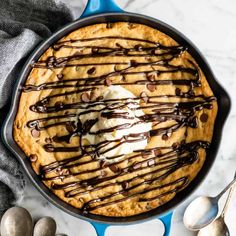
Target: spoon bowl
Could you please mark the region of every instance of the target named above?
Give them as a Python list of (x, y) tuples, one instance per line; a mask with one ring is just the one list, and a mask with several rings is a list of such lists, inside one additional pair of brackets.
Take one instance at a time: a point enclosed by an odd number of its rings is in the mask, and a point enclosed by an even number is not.
[(213, 221), (216, 217), (218, 213), (218, 206), (217, 199), (212, 197), (209, 197), (201, 196), (192, 201), (187, 208), (184, 214), (184, 218), (183, 219), (185, 226), (189, 229), (193, 231), (195, 231), (199, 230), (207, 225)]
[[(186, 227), (191, 230), (194, 231), (200, 230), (202, 228), (208, 225), (209, 224), (217, 217), (219, 209), (218, 206), (218, 202), (222, 195), (236, 183), (236, 175), (234, 179), (234, 180), (229, 183), (216, 197), (201, 196), (192, 201), (189, 205), (185, 211), (183, 221)], [(224, 213), (224, 209), (223, 211), (223, 215), (221, 215), (223, 219)], [(227, 203), (228, 201), (230, 199), (227, 199)]]
[(230, 233), (228, 228), (224, 221), (223, 217), (221, 216), (214, 221), (210, 224), (203, 228), (198, 232), (197, 236), (230, 236)]
[(228, 228), (225, 222), (224, 217), (225, 219), (225, 214), (229, 206), (229, 203), (233, 195), (234, 185), (230, 190), (223, 209), (221, 215), (214, 221), (199, 231), (198, 236), (230, 236), (230, 233)]
[(25, 209), (21, 207), (12, 207), (6, 211), (2, 217), (1, 222), (1, 228), (0, 232), (1, 236), (32, 236), (33, 226), (32, 218), (29, 212)]

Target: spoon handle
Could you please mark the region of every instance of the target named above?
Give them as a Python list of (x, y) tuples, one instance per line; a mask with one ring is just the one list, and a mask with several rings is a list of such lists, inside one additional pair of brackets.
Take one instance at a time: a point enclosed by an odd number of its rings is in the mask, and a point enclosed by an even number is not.
[[(224, 206), (222, 211), (221, 216), (223, 219), (225, 216), (225, 214), (229, 206), (229, 204), (233, 194), (235, 186), (232, 186), (228, 195)], [(236, 178), (236, 172), (234, 178), (235, 180)]]
[(218, 195), (217, 197), (216, 195), (216, 199), (220, 199), (224, 193), (236, 183), (236, 179), (234, 179), (234, 180), (230, 182), (227, 186), (228, 187), (224, 187), (226, 188), (222, 190)]

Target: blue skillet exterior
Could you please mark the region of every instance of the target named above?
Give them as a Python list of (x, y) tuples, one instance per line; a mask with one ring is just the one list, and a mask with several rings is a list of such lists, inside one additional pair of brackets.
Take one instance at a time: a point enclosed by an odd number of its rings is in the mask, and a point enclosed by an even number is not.
[[(138, 14), (124, 12), (115, 4), (113, 0), (88, 0), (88, 3), (80, 19), (62, 28), (35, 49), (25, 64), (18, 80), (15, 86), (10, 110), (2, 129), (2, 139), (7, 147), (18, 159), (23, 166), (26, 173), (36, 187), (46, 199), (59, 208), (68, 213), (78, 218), (91, 222), (95, 228), (98, 236), (103, 236), (106, 228), (110, 225), (138, 223), (159, 217), (165, 226), (165, 236), (168, 236), (170, 231), (171, 216), (172, 216), (171, 210), (186, 199), (200, 184), (204, 179), (209, 171), (215, 159), (221, 138), (223, 126), (230, 111), (230, 99), (228, 95), (216, 80), (208, 64), (204, 58), (194, 45), (183, 35), (175, 29), (168, 25), (156, 19)], [(62, 37), (78, 28), (93, 24), (105, 22), (116, 22), (118, 21), (129, 21), (147, 25), (158, 29), (167, 34), (181, 44), (187, 45), (190, 52), (196, 60), (204, 72), (213, 91), (218, 100), (219, 109), (215, 125), (214, 134), (210, 150), (207, 155), (207, 158), (203, 167), (198, 175), (188, 187), (176, 195), (176, 197), (166, 204), (149, 212), (134, 216), (123, 218), (108, 217), (89, 214), (85, 215), (80, 210), (73, 207), (64, 202), (54, 195), (51, 192), (40, 180), (32, 169), (26, 156), (13, 139), (13, 124), (15, 116), (17, 112), (20, 95), (20, 88), (24, 83), (31, 69), (31, 62), (37, 60), (47, 48)]]

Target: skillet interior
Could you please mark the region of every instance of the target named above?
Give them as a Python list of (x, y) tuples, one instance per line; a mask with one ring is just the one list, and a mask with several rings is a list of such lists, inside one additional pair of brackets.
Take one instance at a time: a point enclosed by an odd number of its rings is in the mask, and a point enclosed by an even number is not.
[[(152, 18), (137, 14), (129, 13), (108, 13), (97, 15), (78, 20), (64, 27), (43, 43), (34, 51), (26, 63), (16, 85), (10, 111), (2, 130), (3, 139), (10, 150), (12, 151), (22, 164), (28, 176), (40, 192), (52, 203), (66, 212), (76, 217), (86, 220), (92, 220), (97, 222), (101, 222), (115, 224), (126, 224), (141, 221), (160, 216), (174, 208), (191, 194), (199, 185), (206, 176), (210, 169), (215, 159), (221, 138), (223, 125), (228, 115), (230, 108), (230, 101), (229, 97), (223, 88), (217, 82), (207, 63), (194, 45), (179, 32), (164, 23)], [(33, 170), (28, 159), (13, 139), (13, 124), (15, 116), (17, 112), (20, 95), (20, 87), (24, 84), (31, 69), (30, 65), (32, 61), (36, 61), (49, 46), (60, 39), (61, 37), (78, 28), (97, 23), (112, 22), (116, 22), (119, 21), (128, 21), (147, 25), (157, 29), (165, 33), (181, 44), (187, 45), (190, 53), (195, 59), (205, 74), (211, 88), (218, 101), (219, 111), (215, 123), (214, 133), (210, 149), (208, 151), (206, 160), (200, 172), (187, 188), (177, 194), (171, 201), (160, 207), (149, 212), (134, 216), (122, 218), (107, 217), (90, 214), (85, 215), (78, 209), (67, 204), (55, 196), (40, 180)]]

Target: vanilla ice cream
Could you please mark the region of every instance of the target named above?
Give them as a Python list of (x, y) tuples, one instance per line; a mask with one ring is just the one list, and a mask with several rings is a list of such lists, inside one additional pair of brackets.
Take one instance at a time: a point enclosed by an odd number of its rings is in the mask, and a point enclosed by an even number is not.
[(145, 149), (147, 142), (147, 138), (143, 136), (140, 138), (137, 134), (150, 132), (153, 123), (147, 123), (139, 118), (145, 115), (141, 109), (137, 109), (139, 106), (139, 99), (130, 92), (121, 86), (109, 86), (103, 95), (104, 104), (98, 101), (96, 106), (93, 106), (93, 112), (88, 113), (80, 116), (82, 124), (88, 120), (97, 120), (88, 133), (82, 137), (82, 142), (97, 148), (97, 156), (102, 159), (113, 160), (112, 157), (116, 157), (115, 160), (119, 160), (122, 156), (122, 155), (131, 153), (136, 150)]

